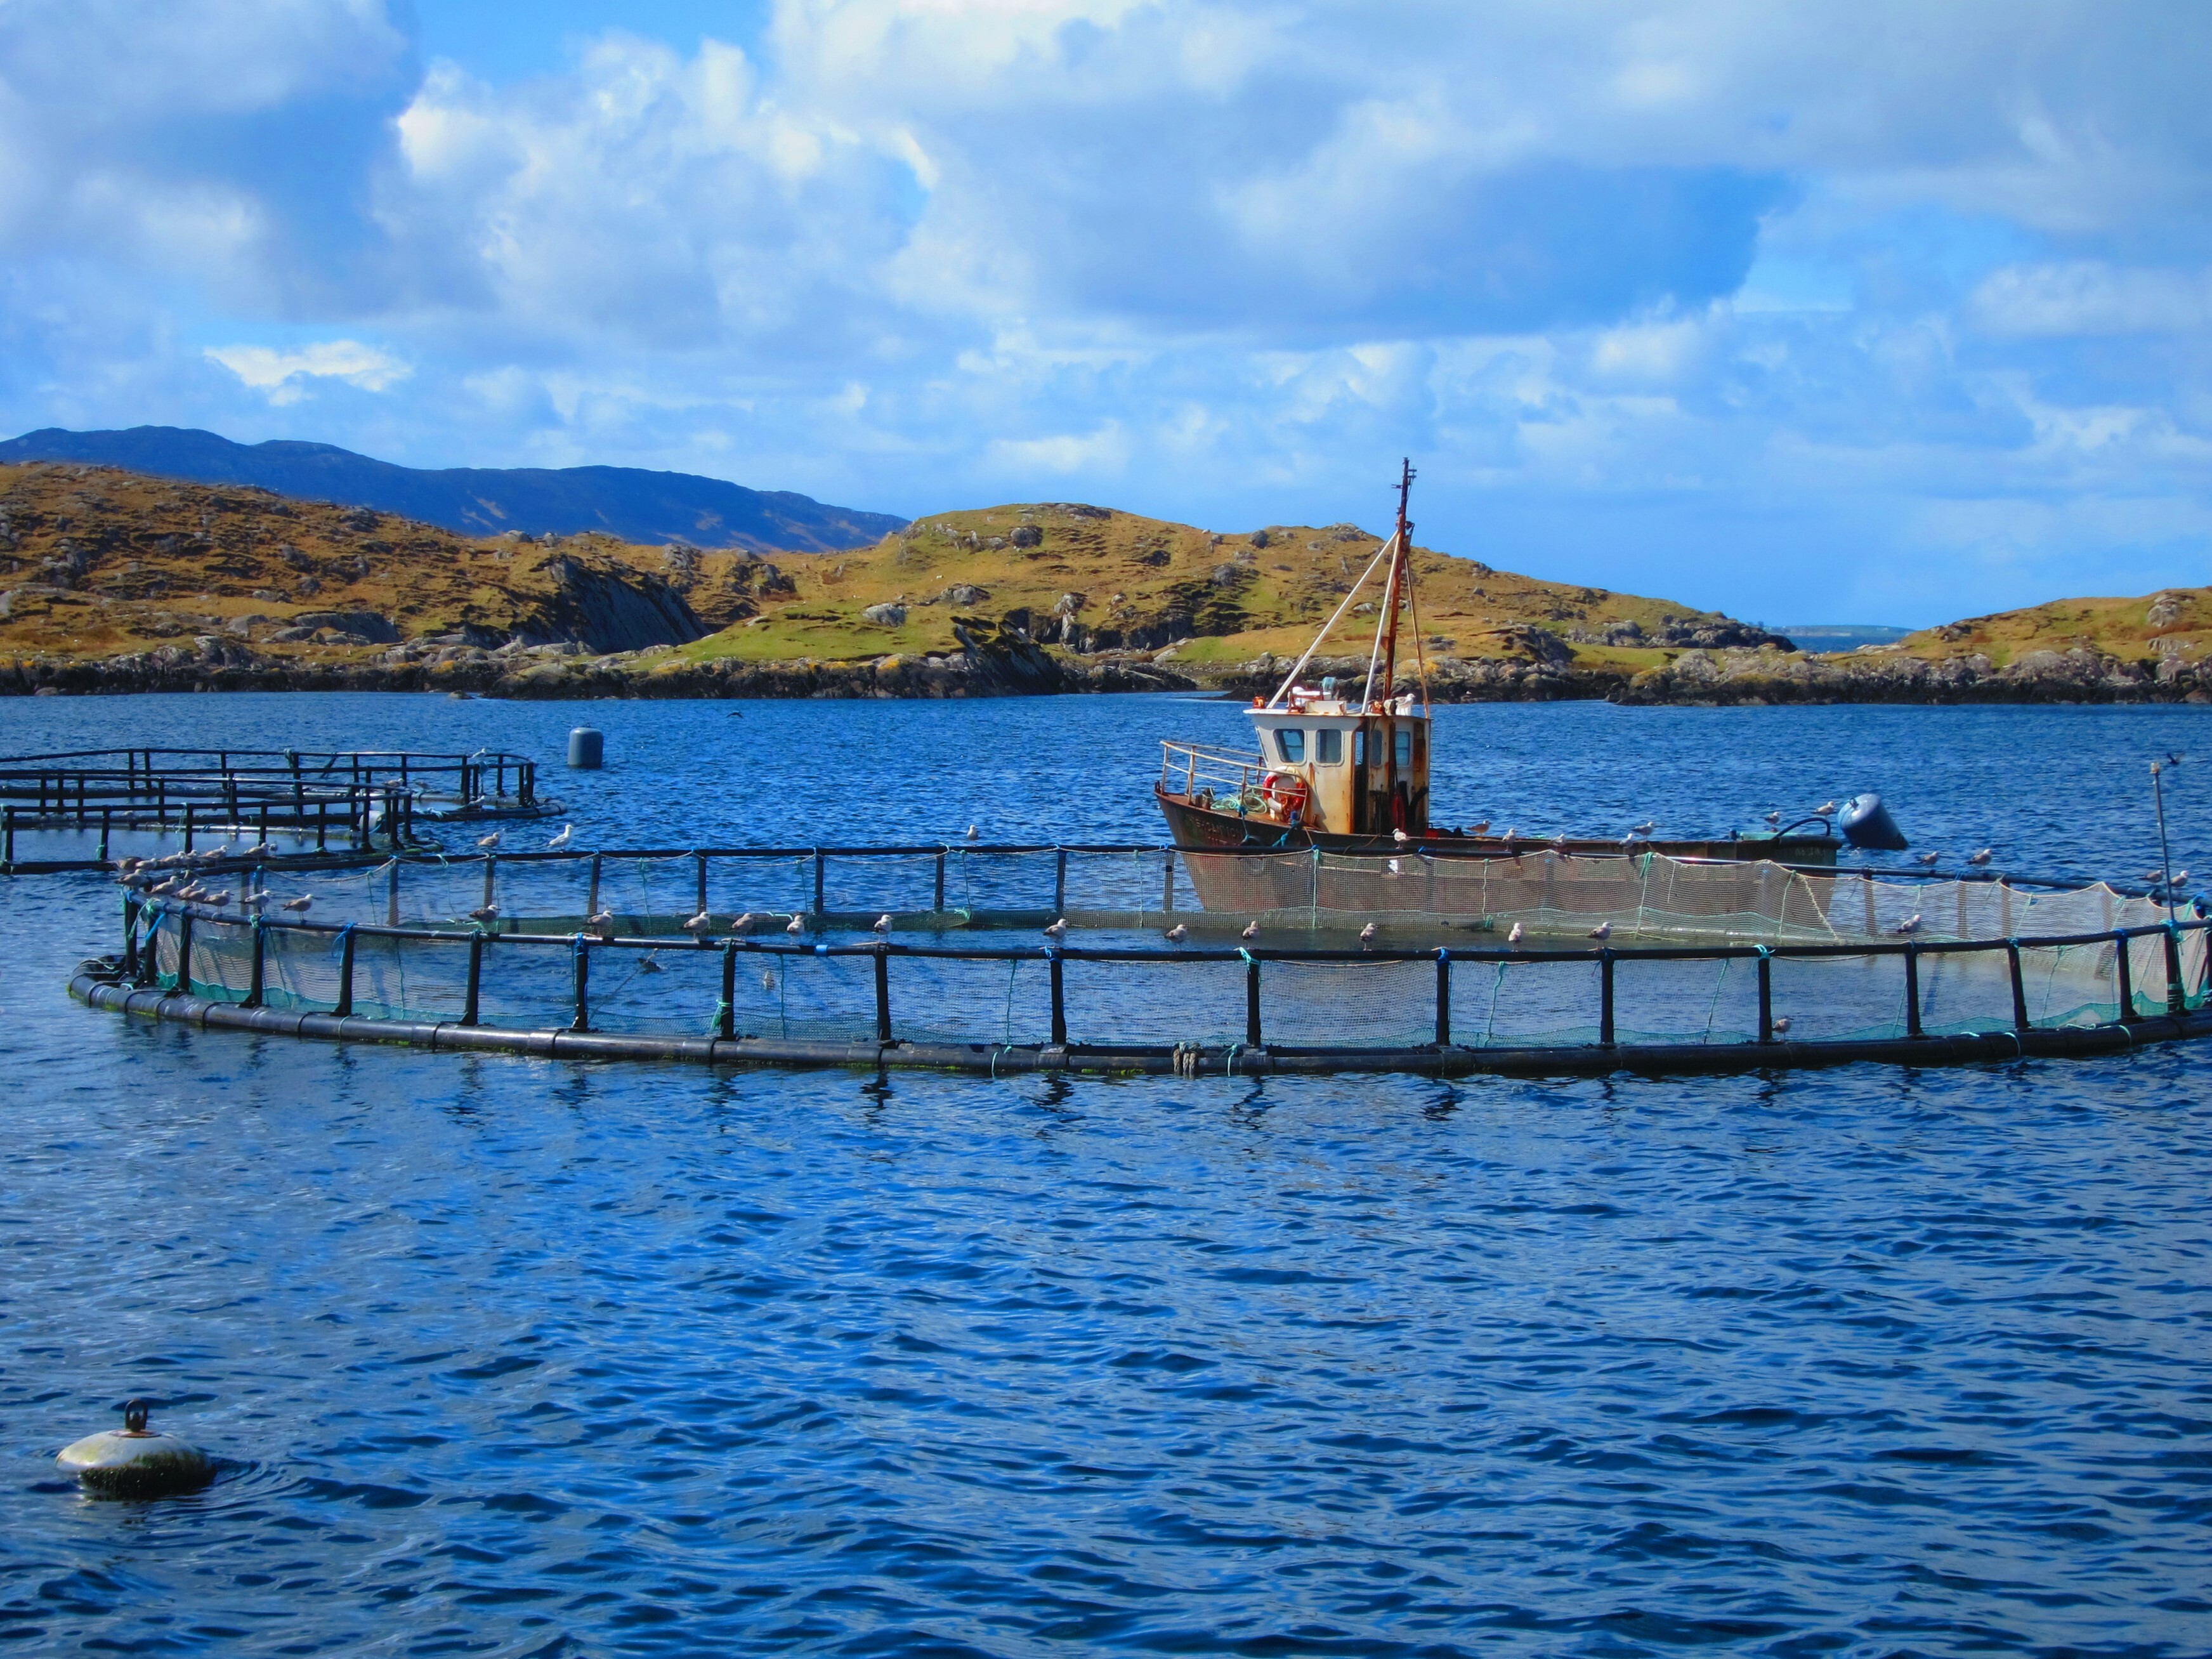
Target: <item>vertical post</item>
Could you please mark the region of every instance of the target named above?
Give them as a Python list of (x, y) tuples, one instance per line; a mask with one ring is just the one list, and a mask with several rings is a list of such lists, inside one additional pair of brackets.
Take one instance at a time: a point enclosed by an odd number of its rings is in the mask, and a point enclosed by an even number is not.
[(819, 919), (824, 913), (825, 854), (818, 847), (813, 854), (813, 915)]
[(599, 915), (603, 860), (601, 854), (594, 853), (591, 858), (586, 913), (587, 916)]
[(1246, 1022), (1245, 1045), (1256, 1049), (1262, 1046), (1261, 1004), (1261, 967), (1259, 960), (1247, 952), (1246, 957)]
[(2006, 945), (2008, 973), (2012, 999), (2014, 1025), (2016, 1031), (2025, 1031), (2030, 1029), (2021, 949), (2016, 939), (2008, 939)]
[(535, 762), (526, 760), (520, 763), (518, 772), (518, 786), (520, 804), (526, 808), (535, 805), (534, 792)]
[[(157, 829), (166, 824), (166, 776), (155, 780), (155, 817)], [(148, 762), (150, 769), (150, 751)]]
[(318, 854), (327, 850), (328, 807), (328, 799), (319, 799), (317, 805), (316, 826), (316, 839)]
[(2178, 1017), (2187, 1012), (2179, 949), (2178, 925), (2168, 916), (2163, 941), (2166, 982), (2166, 1012), (2169, 1016)]
[(879, 941), (874, 947), (873, 960), (877, 1040), (880, 1043), (889, 1043), (893, 1040), (888, 976), (888, 945)]
[(1919, 948), (1917, 943), (1908, 942), (1905, 948), (1905, 988), (1908, 1038), (1918, 1039), (1924, 1036), (1922, 1021), (1918, 964)]
[(573, 945), (574, 957), (573, 976), (574, 1010), (571, 1030), (582, 1033), (589, 1030), (588, 985), (589, 976), (589, 947), (587, 936), (580, 933), (575, 937)]
[(489, 907), (495, 902), (496, 854), (488, 849), (484, 855), (483, 873), (480, 905)]
[(707, 911), (708, 880), (707, 856), (703, 851), (695, 851), (696, 911), (702, 913)]
[(2136, 1018), (2130, 945), (2131, 942), (2123, 935), (2115, 938), (2115, 968), (2120, 1023), (2130, 1023)]
[(1600, 950), (1601, 978), (1600, 1046), (1611, 1047), (1615, 1045), (1615, 957), (1608, 945)]
[(942, 914), (945, 907), (945, 889), (947, 859), (946, 849), (941, 845), (934, 860), (934, 876), (933, 913)]
[(397, 927), (400, 920), (399, 899), (400, 880), (400, 867), (396, 853), (387, 868), (387, 925)]
[(143, 902), (134, 891), (125, 890), (123, 898), (125, 927), (124, 939), (124, 964), (126, 978), (134, 983), (139, 980), (139, 957), (138, 928)]
[(469, 942), (465, 1003), (460, 1022), (463, 1026), (474, 1026), (479, 1023), (482, 971), (487, 935), (479, 929), (471, 935)]
[(341, 934), (341, 969), (339, 998), (333, 1012), (340, 1018), (351, 1017), (353, 1011), (356, 956), (356, 936), (352, 927), (349, 925)]
[(735, 940), (725, 940), (722, 945), (721, 984), (717, 1029), (718, 1037), (727, 1041), (734, 1036), (734, 1001), (737, 950)]
[(1055, 881), (1054, 896), (1053, 908), (1055, 918), (1065, 914), (1067, 868), (1067, 853), (1065, 848), (1056, 848)]
[(250, 1008), (263, 1007), (265, 982), (265, 928), (263, 918), (257, 915), (252, 920), (252, 931), (249, 988), (244, 1006)]
[(1164, 860), (1164, 891), (1162, 910), (1171, 913), (1175, 908), (1176, 886), (1176, 850), (1171, 847), (1165, 851)]
[(188, 800), (184, 804), (183, 822), (183, 846), (185, 852), (193, 851), (195, 834), (195, 804)]
[(269, 835), (270, 808), (268, 800), (264, 796), (258, 804), (258, 842), (267, 845)]
[(1436, 952), (1435, 977), (1435, 1045), (1440, 1048), (1451, 1047), (1451, 1012), (1450, 999), (1451, 978), (1449, 951), (1439, 948)]
[(112, 807), (103, 805), (101, 816), (100, 836), (98, 856), (102, 863), (109, 861), (112, 827)]
[(1047, 949), (1050, 1001), (1050, 1041), (1054, 1046), (1065, 1047), (1068, 1042), (1066, 1018), (1063, 958), (1057, 951)]
[(0, 811), (0, 861), (12, 866), (15, 860), (15, 845), (16, 823), (15, 808), (9, 806)]
[(1771, 958), (1763, 949), (1757, 959), (1758, 1040), (1762, 1044), (1774, 1042), (1771, 986)]
[(193, 940), (193, 916), (189, 910), (179, 914), (178, 933), (178, 968), (176, 990), (180, 994), (190, 996), (191, 989), (191, 953)]

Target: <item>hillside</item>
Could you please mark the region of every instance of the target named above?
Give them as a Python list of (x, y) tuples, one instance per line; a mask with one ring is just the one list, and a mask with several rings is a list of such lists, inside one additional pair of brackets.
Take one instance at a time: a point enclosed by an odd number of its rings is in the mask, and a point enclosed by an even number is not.
[(834, 550), (869, 544), (905, 522), (891, 515), (828, 506), (793, 492), (765, 492), (696, 475), (615, 467), (419, 470), (386, 463), (326, 444), (275, 441), (246, 447), (204, 430), (147, 426), (117, 431), (39, 430), (0, 444), (0, 464), (41, 461), (99, 465), (202, 483), (257, 486), (290, 496), (392, 513), (461, 535), (483, 536), (515, 529), (532, 535), (602, 533), (634, 544), (687, 544), (714, 548)]
[(2033, 653), (2088, 651), (2124, 661), (2154, 666), (2164, 659), (2199, 660), (2212, 634), (2212, 587), (2167, 589), (2142, 597), (2073, 599), (1957, 621), (1909, 635), (1893, 648), (1936, 661), (1980, 655), (1999, 668), (2010, 665)]

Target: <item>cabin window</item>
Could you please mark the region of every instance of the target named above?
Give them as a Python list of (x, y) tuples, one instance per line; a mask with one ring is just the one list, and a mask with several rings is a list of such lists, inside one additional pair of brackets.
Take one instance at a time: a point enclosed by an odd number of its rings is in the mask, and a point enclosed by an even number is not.
[(1400, 728), (1395, 734), (1395, 759), (1397, 766), (1402, 769), (1410, 767), (1412, 757), (1413, 734), (1410, 729)]
[(1324, 728), (1316, 732), (1316, 759), (1318, 763), (1333, 766), (1340, 764), (1342, 759), (1342, 732), (1334, 728)]
[(1304, 761), (1305, 752), (1304, 732), (1302, 729), (1281, 728), (1277, 732), (1277, 744), (1280, 757), (1285, 763), (1295, 763)]
[(1353, 732), (1353, 765), (1363, 766), (1366, 763), (1365, 731), (1360, 728)]

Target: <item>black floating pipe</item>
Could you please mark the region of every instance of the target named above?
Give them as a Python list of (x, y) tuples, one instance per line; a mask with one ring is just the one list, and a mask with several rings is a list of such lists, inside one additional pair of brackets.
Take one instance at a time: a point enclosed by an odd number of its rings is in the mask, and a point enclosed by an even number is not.
[(264, 1006), (265, 985), (266, 941), (264, 923), (260, 916), (255, 915), (252, 925), (249, 988), (244, 1006), (258, 1008)]

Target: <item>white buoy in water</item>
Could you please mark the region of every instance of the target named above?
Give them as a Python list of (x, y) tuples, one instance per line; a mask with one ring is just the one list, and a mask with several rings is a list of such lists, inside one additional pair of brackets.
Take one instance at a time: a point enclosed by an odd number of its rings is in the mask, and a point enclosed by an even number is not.
[(62, 1469), (76, 1476), (84, 1487), (106, 1495), (144, 1496), (192, 1490), (206, 1484), (213, 1474), (212, 1463), (205, 1453), (179, 1437), (146, 1428), (149, 1402), (135, 1399), (125, 1405), (125, 1429), (96, 1433), (69, 1445), (57, 1457)]

